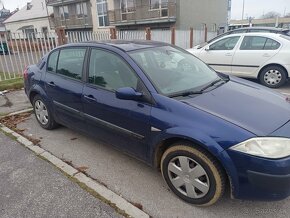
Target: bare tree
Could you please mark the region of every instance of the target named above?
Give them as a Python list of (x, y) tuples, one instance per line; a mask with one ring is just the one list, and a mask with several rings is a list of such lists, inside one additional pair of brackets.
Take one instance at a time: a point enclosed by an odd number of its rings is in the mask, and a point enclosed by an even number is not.
[(266, 19), (271, 18), (281, 17), (281, 14), (277, 12), (273, 11), (271, 11), (267, 13), (262, 16), (262, 18)]

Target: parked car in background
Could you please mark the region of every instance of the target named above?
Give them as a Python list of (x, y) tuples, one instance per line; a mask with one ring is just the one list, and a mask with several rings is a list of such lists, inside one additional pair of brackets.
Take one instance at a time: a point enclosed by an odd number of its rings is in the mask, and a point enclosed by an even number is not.
[(7, 42), (1, 42), (0, 45), (0, 53), (1, 55), (5, 55), (9, 54), (9, 50), (8, 47)]
[[(216, 72), (197, 58), (183, 50), (165, 43), (145, 41), (110, 41), (106, 42), (70, 44), (54, 49), (36, 65), (29, 66), (24, 73), (25, 91), (33, 106), (37, 121), (44, 129), (52, 129), (61, 124), (100, 139), (161, 170), (164, 179), (172, 191), (183, 200), (191, 204), (207, 206), (215, 203), (223, 194), (227, 186), (231, 186), (232, 196), (236, 198), (247, 199), (274, 200), (283, 199), (290, 195), (290, 104), (284, 96), (264, 87), (248, 81)], [(128, 183), (136, 182), (128, 177)]]
[(198, 45), (193, 48), (198, 49), (199, 49), (206, 45), (223, 37), (229, 35), (233, 34), (246, 33), (254, 33), (258, 32), (269, 33), (278, 33), (278, 34), (290, 36), (290, 29), (277, 28), (271, 27), (246, 27), (244, 28), (239, 28), (234, 30), (228, 31), (215, 37), (204, 43), (200, 45)]
[(231, 34), (223, 37), (212, 42), (200, 49), (189, 49), (188, 51), (198, 57), (217, 71), (245, 78), (257, 78), (261, 84), (271, 88), (277, 88), (282, 86), (288, 80), (290, 73), (290, 36), (272, 33), (243, 33), (241, 34)]

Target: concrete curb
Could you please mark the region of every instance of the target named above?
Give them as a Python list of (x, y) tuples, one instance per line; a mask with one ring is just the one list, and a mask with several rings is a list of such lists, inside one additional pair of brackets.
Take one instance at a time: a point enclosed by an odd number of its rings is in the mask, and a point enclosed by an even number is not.
[[(132, 204), (103, 185), (99, 183), (82, 173), (77, 170), (60, 159), (37, 145), (35, 145), (30, 141), (24, 137), (0, 123), (1, 130), (7, 134), (11, 135), (16, 138), (17, 141), (38, 155), (45, 159), (52, 164), (62, 171), (94, 191), (99, 195), (111, 203), (116, 205), (117, 208), (123, 211), (131, 217), (142, 218), (149, 218), (150, 216)], [(16, 112), (12, 115), (30, 111), (30, 110), (26, 110), (21, 112)]]
[(33, 108), (30, 108), (26, 109), (14, 112), (1, 116), (0, 117), (1, 118), (7, 117), (20, 114), (23, 113), (29, 112), (33, 111)]

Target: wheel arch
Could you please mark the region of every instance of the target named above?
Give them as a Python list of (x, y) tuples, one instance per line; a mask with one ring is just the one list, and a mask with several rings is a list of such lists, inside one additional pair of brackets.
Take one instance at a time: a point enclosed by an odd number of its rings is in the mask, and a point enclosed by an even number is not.
[[(184, 129), (176, 129), (174, 128), (169, 130), (168, 129), (167, 133), (163, 133), (153, 144), (153, 146), (154, 150), (153, 150), (151, 155), (153, 156), (152, 161), (153, 159), (153, 165), (155, 168), (159, 168), (160, 164), (161, 158), (164, 152), (175, 143), (181, 141), (190, 143), (213, 156), (214, 158), (218, 159), (219, 154), (224, 150), (220, 145), (211, 138), (208, 136), (199, 132), (198, 131), (193, 133), (193, 131), (189, 129), (190, 130)], [(170, 132), (176, 132), (176, 134), (167, 134)], [(179, 133), (183, 132), (183, 134)]]
[(262, 67), (259, 71), (258, 75), (258, 79), (259, 79), (261, 74), (264, 69), (270, 66), (277, 66), (283, 68), (285, 70), (287, 79), (289, 78), (289, 73), (287, 69), (281, 64), (275, 63), (271, 63), (269, 64), (268, 64)]
[(32, 104), (33, 102), (33, 100), (36, 95), (40, 95), (45, 98), (46, 98), (46, 95), (44, 91), (39, 85), (35, 85), (29, 92), (29, 99)]
[(230, 167), (223, 164), (222, 160), (226, 160), (228, 162), (232, 162), (226, 153), (226, 152), (219, 150), (215, 152), (214, 152), (205, 145), (197, 140), (188, 137), (178, 136), (173, 136), (165, 139), (156, 145), (156, 147), (154, 155), (154, 168), (158, 169), (159, 171), (162, 157), (166, 150), (170, 148), (173, 145), (178, 142), (189, 143), (196, 147), (200, 150), (204, 152), (209, 154), (220, 166), (224, 172), (226, 176), (227, 180), (226, 181), (226, 188), (230, 188), (231, 197), (234, 198), (235, 189), (236, 191), (238, 188), (238, 183), (234, 177), (233, 179), (233, 175), (237, 174), (234, 168), (234, 166), (230, 166)]

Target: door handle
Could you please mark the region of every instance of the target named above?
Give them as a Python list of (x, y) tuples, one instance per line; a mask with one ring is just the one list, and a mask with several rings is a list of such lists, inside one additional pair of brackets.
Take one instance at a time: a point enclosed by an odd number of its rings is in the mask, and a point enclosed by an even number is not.
[(226, 53), (225, 56), (232, 56), (232, 53)]
[(52, 81), (47, 84), (50, 86), (55, 87), (56, 86), (54, 82)]
[(264, 56), (262, 57), (271, 57), (270, 54), (266, 53), (262, 55)]
[(97, 99), (92, 95), (84, 95), (84, 97), (86, 100), (93, 101), (97, 101)]

